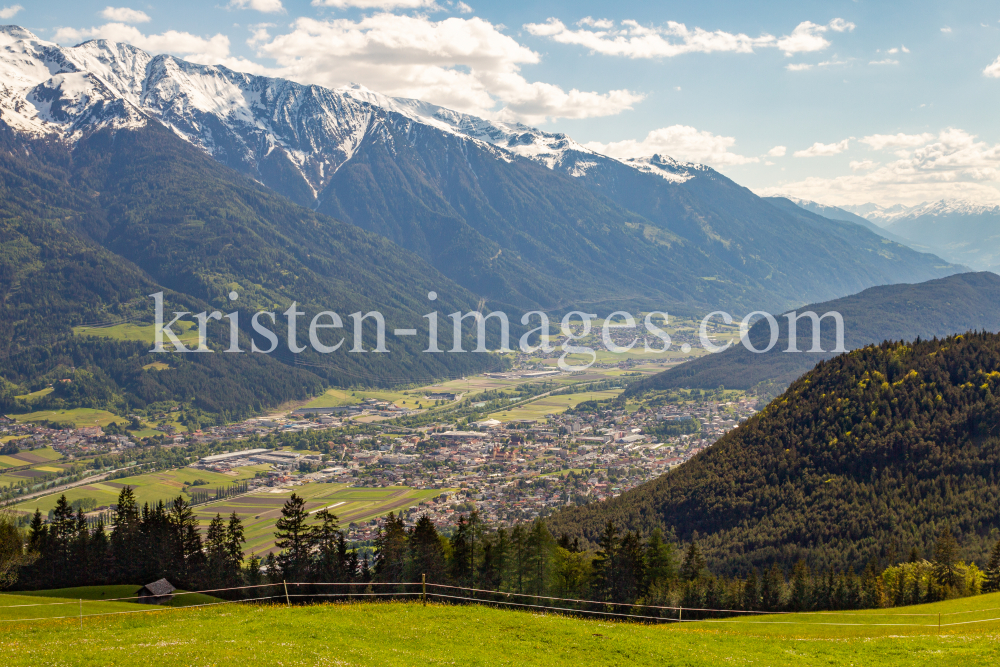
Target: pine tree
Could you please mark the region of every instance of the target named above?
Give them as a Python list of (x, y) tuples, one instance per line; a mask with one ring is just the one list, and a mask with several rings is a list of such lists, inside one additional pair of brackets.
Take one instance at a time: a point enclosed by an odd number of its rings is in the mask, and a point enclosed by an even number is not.
[(706, 562), (699, 549), (696, 542), (692, 541), (687, 549), (680, 573), (681, 579), (685, 581), (693, 581), (703, 576), (706, 569)]
[(114, 526), (110, 538), (111, 549), (115, 565), (116, 579), (122, 581), (134, 581), (141, 575), (142, 561), (141, 535), (140, 531), (141, 519), (140, 512), (131, 487), (125, 486), (120, 491), (116, 508), (114, 514)]
[(374, 557), (373, 576), (376, 581), (383, 582), (402, 582), (406, 560), (406, 544), (407, 536), (402, 517), (397, 517), (391, 511), (377, 533), (374, 546)]
[(617, 581), (617, 573), (619, 542), (617, 530), (613, 522), (608, 521), (601, 539), (598, 550), (593, 562), (595, 577), (594, 585), (596, 599), (604, 601), (617, 601), (618, 596)]
[(944, 527), (935, 545), (934, 554), (934, 580), (940, 590), (937, 595), (941, 600), (947, 597), (951, 591), (958, 587), (959, 575), (957, 570), (958, 552), (958, 545), (949, 527)]
[(792, 611), (807, 611), (810, 607), (809, 580), (809, 571), (805, 562), (800, 559), (793, 568), (790, 595), (789, 606)]
[(219, 513), (211, 521), (207, 530), (205, 542), (206, 561), (205, 576), (207, 585), (213, 589), (225, 587), (226, 549), (226, 538), (225, 523)]
[(775, 563), (764, 575), (762, 579), (761, 594), (761, 601), (762, 609), (769, 611), (777, 611), (781, 607), (783, 591), (785, 583), (784, 576), (779, 566)]
[(339, 518), (328, 509), (324, 509), (317, 513), (317, 518), (320, 522), (313, 531), (311, 537), (310, 550), (315, 554), (313, 566), (312, 580), (322, 582), (335, 582), (344, 581), (344, 565), (340, 551), (339, 546), (343, 541), (343, 535), (339, 528)]
[(468, 537), (469, 528), (466, 522), (464, 515), (460, 515), (455, 529), (450, 540), (451, 551), (450, 558), (450, 574), (453, 582), (459, 585), (471, 585), (470, 579), (471, 549)]
[(984, 593), (1000, 591), (1000, 540), (998, 540), (991, 552), (990, 558), (984, 573), (984, 580), (982, 589)]
[(407, 544), (409, 548), (409, 566), (407, 576), (412, 581), (419, 581), (421, 575), (425, 575), (428, 582), (438, 583), (445, 580), (446, 574), (445, 556), (441, 538), (429, 517), (425, 514), (419, 518), (407, 537)]
[(241, 520), (234, 511), (230, 516), (226, 531), (226, 544), (225, 553), (226, 567), (226, 585), (232, 587), (241, 584), (244, 557), (243, 545), (246, 541), (244, 528)]
[(283, 575), (286, 581), (301, 581), (308, 571), (309, 547), (312, 532), (312, 528), (307, 525), (308, 514), (305, 509), (305, 501), (294, 492), (282, 508), (282, 516), (276, 521), (275, 546), (281, 550), (278, 560)]

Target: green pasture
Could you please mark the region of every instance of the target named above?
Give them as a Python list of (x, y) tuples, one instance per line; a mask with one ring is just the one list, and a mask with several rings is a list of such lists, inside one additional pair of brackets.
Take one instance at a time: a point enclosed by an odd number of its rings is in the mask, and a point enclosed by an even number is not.
[(113, 422), (127, 423), (126, 419), (117, 416), (107, 411), (88, 408), (77, 408), (62, 410), (44, 410), (21, 414), (8, 415), (20, 423), (30, 423), (43, 421), (64, 422), (71, 422), (77, 427), (99, 426), (104, 427)]
[[(43, 598), (46, 602), (66, 599), (77, 602), (76, 610), (79, 614), (79, 600), (84, 602), (83, 614), (87, 614), (87, 602), (102, 602), (106, 604), (128, 604), (130, 609), (138, 603), (136, 595), (142, 584), (126, 585), (87, 586), (33, 591), (15, 591), (0, 598), (14, 597)], [(202, 593), (194, 593), (178, 590), (173, 600), (167, 602), (164, 606), (181, 607), (218, 602), (218, 598)], [(7, 600), (0, 599), (0, 616), (4, 611), (3, 607), (9, 604)], [(35, 601), (22, 601), (21, 604), (29, 604)], [(62, 607), (66, 605), (52, 604), (53, 607)], [(149, 605), (139, 605), (144, 608)]]
[[(152, 344), (155, 336), (155, 325), (143, 325), (131, 323), (126, 323), (108, 327), (95, 327), (79, 326), (72, 328), (75, 335), (100, 337), (126, 341), (130, 340), (146, 342)], [(174, 324), (171, 329), (182, 343), (189, 346), (198, 344), (198, 330), (195, 322), (182, 320)], [(171, 349), (169, 340), (164, 336), (164, 345), (167, 350)]]
[[(817, 625), (812, 615), (787, 615), (727, 624), (707, 622), (648, 624), (606, 618), (584, 619), (537, 610), (512, 610), (413, 602), (366, 602), (301, 606), (241, 604), (84, 618), (82, 631), (79, 619), (6, 623), (8, 631), (0, 636), (0, 657), (6, 665), (68, 664), (93, 665), (202, 664), (225, 665), (265, 664), (408, 665), (423, 664), (492, 665), (652, 665), (716, 666), (721, 665), (862, 665), (880, 667), (903, 665), (995, 665), (1000, 659), (1000, 621), (936, 628), (874, 625), (866, 612), (845, 613), (843, 625)], [(85, 614), (98, 608), (117, 611), (138, 608), (138, 604), (85, 601)], [(977, 608), (1000, 607), (1000, 596), (977, 597)], [(9, 595), (0, 597), (0, 605), (30, 598)], [(15, 611), (8, 607), (0, 610), (9, 619)]]
[(53, 392), (54, 389), (51, 387), (47, 387), (40, 390), (26, 394), (16, 396), (16, 398), (21, 399), (30, 400), (43, 397)]
[(602, 391), (583, 392), (563, 395), (547, 396), (511, 409), (494, 413), (489, 417), (503, 421), (508, 421), (520, 419), (543, 419), (546, 414), (559, 414), (583, 402), (591, 400), (604, 400), (613, 398), (619, 394), (622, 390), (606, 390)]
[(160, 500), (168, 503), (180, 494), (190, 500), (189, 493), (182, 493), (186, 482), (193, 482), (197, 479), (205, 480), (209, 484), (190, 488), (214, 491), (215, 487), (227, 486), (232, 482), (252, 478), (257, 471), (269, 469), (267, 465), (236, 468), (233, 475), (189, 468), (152, 473), (112, 480), (106, 480), (80, 486), (61, 492), (24, 501), (13, 506), (15, 510), (33, 513), (36, 508), (40, 509), (44, 514), (54, 508), (59, 496), (65, 494), (69, 502), (83, 498), (94, 498), (99, 506), (106, 506), (115, 503), (122, 488), (127, 485), (133, 488), (137, 501), (142, 504), (147, 502), (153, 504)]

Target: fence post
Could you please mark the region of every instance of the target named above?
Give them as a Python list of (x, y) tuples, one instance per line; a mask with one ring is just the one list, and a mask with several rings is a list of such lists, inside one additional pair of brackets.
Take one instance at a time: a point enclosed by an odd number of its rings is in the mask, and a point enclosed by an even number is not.
[(80, 627), (81, 631), (83, 628), (83, 624), (82, 617), (83, 619), (82, 608), (82, 599), (79, 599), (80, 620)]
[(287, 588), (287, 584), (283, 579), (283, 583), (286, 600), (286, 604), (290, 607), (290, 602)]
[(422, 574), (422, 601), (424, 606), (426, 606), (426, 574)]
[(683, 606), (678, 608), (679, 613), (678, 620), (679, 622), (682, 621)]
[(941, 613), (939, 613), (939, 625), (938, 623), (939, 635), (941, 631)]

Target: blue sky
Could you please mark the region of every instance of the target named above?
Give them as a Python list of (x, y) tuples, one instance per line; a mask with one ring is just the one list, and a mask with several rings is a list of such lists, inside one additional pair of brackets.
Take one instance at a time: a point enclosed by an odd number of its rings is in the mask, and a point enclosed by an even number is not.
[(382, 0), (221, 0), (213, 5), (183, 0), (108, 6), (107, 2), (39, 0), (21, 8), (11, 3), (0, 9), (4, 22), (22, 25), (42, 38), (69, 45), (97, 36), (128, 41), (148, 50), (332, 87), (354, 81), (386, 94), (415, 97), (479, 115), (518, 120), (566, 134), (600, 151), (623, 158), (657, 152), (713, 166), (753, 190), (767, 194), (786, 193), (827, 203), (913, 203), (946, 197), (1000, 204), (1000, 4), (993, 2), (884, 2), (843, 0), (824, 2), (651, 2)]

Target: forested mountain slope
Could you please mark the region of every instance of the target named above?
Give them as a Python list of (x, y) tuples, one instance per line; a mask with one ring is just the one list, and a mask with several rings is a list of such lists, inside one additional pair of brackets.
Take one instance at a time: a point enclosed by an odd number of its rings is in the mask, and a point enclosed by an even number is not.
[(732, 573), (777, 562), (789, 567), (802, 556), (812, 568), (847, 568), (877, 558), (884, 562), (905, 557), (913, 547), (926, 554), (945, 524), (959, 536), (962, 555), (982, 561), (1000, 525), (1000, 334), (971, 333), (910, 343), (891, 342), (865, 347), (821, 363), (763, 410), (683, 466), (614, 499), (561, 511), (547, 520), (551, 530), (597, 542), (607, 522), (646, 533), (657, 527), (674, 532), (680, 540), (697, 539), (716, 571)]
[[(847, 350), (888, 340), (940, 337), (972, 330), (1000, 331), (1000, 276), (990, 272), (959, 274), (918, 284), (905, 284), (874, 287), (857, 294), (827, 302), (807, 305), (796, 309), (796, 313), (812, 311), (821, 316), (830, 311), (841, 313), (844, 321), (844, 343)], [(820, 361), (834, 356), (833, 350), (836, 346), (834, 320), (827, 317), (821, 324), (821, 347), (825, 352), (809, 352), (812, 346), (812, 322), (809, 318), (799, 319), (796, 326), (797, 352), (788, 353), (788, 318), (778, 315), (779, 336), (772, 350), (761, 354), (752, 353), (740, 343), (722, 352), (698, 358), (630, 385), (624, 395), (633, 396), (652, 390), (682, 387), (714, 389), (721, 385), (736, 389), (749, 389), (760, 383), (774, 384), (781, 390)], [(749, 339), (755, 349), (764, 350), (770, 342), (770, 326), (766, 320), (759, 320), (749, 330)]]
[(852, 293), (872, 285), (929, 279), (954, 273), (959, 268), (899, 246), (883, 247), (882, 239), (862, 228), (833, 235), (825, 225), (806, 225), (707, 167), (658, 157), (621, 161), (591, 152), (569, 138), (520, 125), (493, 122), (415, 101), (389, 98), (353, 87), (333, 90), (186, 62), (169, 55), (154, 56), (127, 44), (97, 39), (68, 49), (40, 39), (21, 27), (0, 27), (0, 61), (10, 90), (0, 97), (0, 110), (9, 124), (28, 135), (54, 133), (71, 143), (97, 129), (137, 128), (158, 120), (202, 152), (301, 204), (378, 233), (416, 253), (449, 278), (490, 301), (528, 308), (606, 307), (693, 310), (724, 308), (730, 310), (776, 309)]
[[(427, 293), (434, 289), (442, 296), (434, 305), (444, 312), (474, 309), (476, 298), (412, 254), (378, 236), (298, 206), (216, 162), (154, 121), (136, 128), (99, 130), (79, 140), (72, 149), (59, 141), (31, 140), (0, 124), (0, 227), (3, 237), (0, 271), (0, 375), (30, 390), (85, 370), (96, 378), (78, 378), (72, 391), (62, 386), (37, 407), (138, 407), (157, 400), (192, 400), (208, 411), (236, 414), (312, 394), (325, 382), (385, 384), (403, 377), (426, 379), (496, 366), (487, 355), (422, 355), (427, 340), (391, 338), (394, 326), (426, 329)], [(166, 311), (239, 310), (244, 349), (249, 349), (250, 316), (259, 309), (279, 312), (276, 330), (283, 344), (271, 355), (150, 355), (147, 344), (82, 340), (71, 332), (76, 325), (129, 321), (147, 325), (153, 322), (153, 293), (166, 289)], [(345, 336), (351, 336), (350, 312), (376, 310), (385, 314), (390, 354), (349, 353), (350, 340), (339, 352), (324, 356), (305, 352), (294, 363), (309, 362), (319, 367), (293, 368), (280, 313), (296, 300), (305, 320), (321, 310), (333, 310), (345, 318)], [(218, 342), (229, 340), (223, 326), (216, 326), (211, 338)], [(153, 361), (167, 362), (170, 370), (142, 370)], [(271, 345), (257, 335), (258, 346), (267, 350)], [(374, 348), (373, 327), (365, 347)], [(229, 300), (231, 290), (240, 295), (236, 303)], [(450, 333), (442, 331), (442, 343), (450, 342)], [(300, 325), (300, 343), (308, 337)]]

